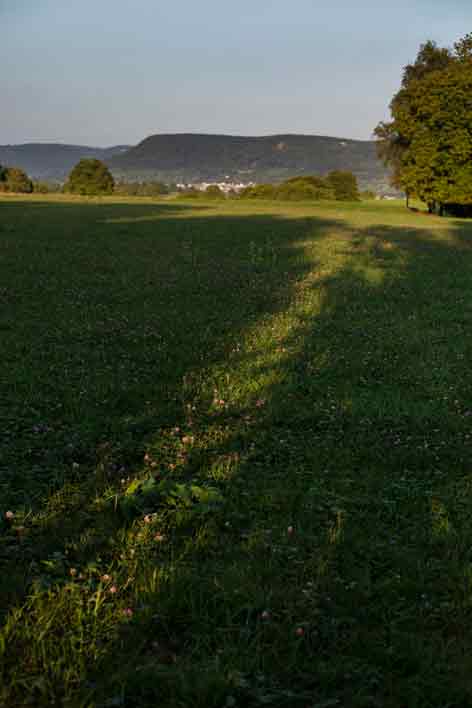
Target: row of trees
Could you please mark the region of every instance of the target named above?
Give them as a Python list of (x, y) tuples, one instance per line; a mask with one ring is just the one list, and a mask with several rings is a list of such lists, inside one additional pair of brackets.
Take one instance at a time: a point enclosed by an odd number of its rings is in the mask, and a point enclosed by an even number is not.
[[(264, 184), (248, 187), (239, 194), (230, 195), (246, 199), (312, 200), (317, 201), (325, 199), (346, 200), (358, 200), (360, 196), (356, 178), (351, 172), (341, 171), (333, 171), (324, 178), (317, 176), (303, 176), (291, 178), (278, 185)], [(104, 163), (96, 159), (82, 159), (72, 170), (62, 190), (72, 194), (89, 195), (120, 194), (126, 196), (160, 196), (169, 193), (169, 188), (159, 182), (137, 183), (115, 183), (112, 175)], [(33, 183), (23, 171), (16, 168), (0, 169), (0, 190), (14, 192), (33, 192)], [(210, 185), (205, 192), (194, 190), (188, 191), (185, 196), (213, 198), (224, 198), (225, 194), (215, 185)], [(44, 183), (35, 183), (35, 191), (42, 193), (49, 191)]]
[(347, 171), (332, 171), (324, 178), (317, 176), (302, 176), (289, 179), (278, 185), (262, 184), (247, 188), (240, 193), (241, 198), (249, 198), (274, 199), (294, 201), (305, 200), (344, 200), (355, 201), (361, 199), (355, 175)]
[(400, 90), (394, 95), (390, 105), (392, 118), (391, 122), (381, 122), (375, 130), (379, 155), (393, 170), (392, 185), (404, 190), (408, 197), (416, 196), (426, 203), (430, 212), (464, 214), (472, 210), (472, 34), (468, 34), (450, 49), (439, 47), (430, 40), (420, 47), (416, 61), (404, 68)]
[[(67, 181), (62, 190), (67, 192), (86, 195), (112, 194), (114, 187), (114, 180), (109, 170), (104, 163), (95, 159), (83, 159), (72, 170)], [(54, 191), (61, 191), (60, 186), (39, 181), (34, 183), (22, 169), (14, 167), (4, 167), (0, 165), (0, 192), (19, 193), (30, 193), (34, 191), (40, 193), (46, 193)]]

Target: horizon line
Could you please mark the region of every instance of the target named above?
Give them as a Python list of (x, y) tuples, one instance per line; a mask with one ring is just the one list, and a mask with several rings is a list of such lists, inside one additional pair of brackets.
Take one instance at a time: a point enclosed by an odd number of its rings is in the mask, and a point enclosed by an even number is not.
[(24, 142), (6, 143), (0, 143), (0, 147), (20, 147), (32, 145), (53, 145), (65, 147), (76, 147), (105, 150), (117, 147), (121, 147), (134, 148), (150, 138), (158, 136), (166, 137), (181, 136), (195, 136), (216, 137), (239, 138), (254, 139), (288, 137), (313, 137), (354, 142), (375, 142), (375, 138), (351, 138), (344, 136), (316, 134), (314, 133), (304, 133), (280, 132), (255, 135), (251, 135), (235, 133), (178, 131), (174, 132), (159, 132), (150, 134), (135, 143), (118, 142), (113, 144), (103, 145), (94, 145), (87, 143), (72, 142), (50, 139), (31, 139)]

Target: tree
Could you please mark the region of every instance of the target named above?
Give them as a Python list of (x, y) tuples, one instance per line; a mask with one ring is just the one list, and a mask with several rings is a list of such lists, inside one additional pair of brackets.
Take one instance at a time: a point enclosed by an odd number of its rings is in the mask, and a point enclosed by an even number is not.
[(431, 41), (421, 46), (415, 63), (404, 68), (401, 89), (394, 96), (390, 105), (392, 121), (388, 123), (380, 123), (375, 130), (378, 141), (378, 153), (393, 169), (393, 184), (405, 190), (407, 196), (415, 194), (427, 204), (430, 211), (442, 213), (447, 209), (472, 204), (472, 100), (472, 35), (467, 35), (450, 50), (438, 47)]
[(347, 200), (356, 201), (360, 199), (357, 180), (352, 172), (336, 170), (329, 173), (326, 178), (326, 182), (330, 186), (334, 193), (335, 199), (340, 200)]
[(72, 170), (64, 187), (65, 191), (78, 194), (89, 195), (112, 194), (114, 186), (114, 180), (107, 166), (99, 160), (95, 159), (82, 159)]
[(25, 172), (19, 168), (11, 167), (5, 167), (0, 166), (0, 191), (4, 192), (23, 193), (31, 193), (33, 190), (33, 183)]

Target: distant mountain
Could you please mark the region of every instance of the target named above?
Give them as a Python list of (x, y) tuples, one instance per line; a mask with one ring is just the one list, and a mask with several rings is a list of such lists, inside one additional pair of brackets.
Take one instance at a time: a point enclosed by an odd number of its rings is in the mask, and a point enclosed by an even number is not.
[(34, 143), (0, 146), (0, 165), (22, 167), (32, 178), (64, 181), (73, 166), (82, 158), (97, 158), (107, 163), (116, 178), (127, 180), (156, 180), (175, 183), (180, 182), (219, 181), (228, 178), (241, 182), (278, 182), (295, 175), (312, 174), (323, 175), (334, 169), (349, 170), (356, 174), (362, 189), (370, 188), (380, 192), (393, 192), (388, 183), (388, 172), (377, 157), (374, 142), (319, 136), (295, 135), (279, 135), (259, 137), (247, 137), (203, 134), (161, 134), (148, 137), (134, 147), (124, 145), (105, 148), (60, 144)]
[(101, 148), (53, 143), (29, 143), (18, 145), (0, 145), (0, 165), (19, 167), (26, 171), (30, 177), (38, 179), (64, 180), (74, 165), (82, 158), (96, 158), (107, 162), (114, 156), (128, 150), (130, 146), (116, 146), (108, 148)]
[(356, 174), (362, 187), (381, 188), (388, 190), (388, 172), (376, 156), (375, 142), (318, 136), (296, 135), (279, 135), (260, 137), (247, 137), (199, 134), (162, 134), (148, 137), (136, 146), (113, 156), (108, 163), (116, 175), (131, 178), (153, 178), (165, 181), (186, 182), (205, 180), (219, 180), (227, 177), (246, 182), (276, 182), (298, 174), (324, 174), (335, 169), (349, 170)]

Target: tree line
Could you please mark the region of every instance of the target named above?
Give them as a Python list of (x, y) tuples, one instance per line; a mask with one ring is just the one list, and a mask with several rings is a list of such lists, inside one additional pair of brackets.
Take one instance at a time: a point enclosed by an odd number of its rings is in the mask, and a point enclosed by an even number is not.
[[(50, 186), (43, 182), (33, 183), (23, 171), (17, 168), (0, 168), (0, 191), (46, 193), (50, 191), (57, 191), (88, 196), (114, 194), (126, 196), (160, 196), (170, 193), (172, 188), (160, 182), (120, 182), (116, 183), (108, 167), (98, 159), (82, 159), (72, 170), (62, 188), (58, 185)], [(229, 196), (247, 199), (309, 200), (316, 201), (326, 199), (355, 201), (361, 199), (355, 175), (349, 171), (331, 171), (325, 178), (315, 175), (293, 177), (279, 184), (261, 184), (247, 187), (238, 193), (229, 194)], [(204, 192), (191, 188), (182, 193), (183, 197), (226, 198), (225, 193), (216, 185), (210, 185)]]
[(352, 172), (336, 170), (331, 172), (324, 178), (316, 175), (293, 177), (279, 184), (261, 184), (248, 187), (239, 194), (242, 199), (271, 199), (291, 201), (311, 200), (315, 201), (324, 200), (339, 200), (358, 201), (360, 197), (356, 176)]

